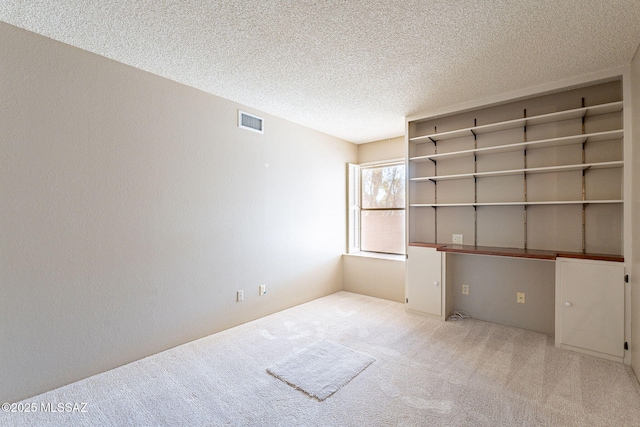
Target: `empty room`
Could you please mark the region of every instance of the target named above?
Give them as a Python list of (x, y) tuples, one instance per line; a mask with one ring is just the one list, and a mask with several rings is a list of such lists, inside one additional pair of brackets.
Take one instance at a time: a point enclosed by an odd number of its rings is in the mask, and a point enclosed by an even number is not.
[(175, 426), (579, 426), (640, 425), (640, 4), (635, 0), (508, 1), (504, 0), (342, 1), (64, 1), (4, 0), (0, 9), (0, 426)]

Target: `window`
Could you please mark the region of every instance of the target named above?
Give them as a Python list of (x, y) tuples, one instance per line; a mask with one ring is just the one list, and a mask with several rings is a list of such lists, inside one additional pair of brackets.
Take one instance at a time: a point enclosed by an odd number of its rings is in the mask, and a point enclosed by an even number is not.
[(371, 165), (349, 165), (349, 252), (365, 251), (398, 254), (405, 254), (405, 163), (396, 161), (383, 164)]

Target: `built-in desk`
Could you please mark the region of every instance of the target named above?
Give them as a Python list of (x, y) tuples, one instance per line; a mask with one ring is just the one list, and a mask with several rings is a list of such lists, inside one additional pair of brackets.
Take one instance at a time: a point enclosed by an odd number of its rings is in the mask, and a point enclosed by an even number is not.
[(489, 247), (464, 245), (442, 245), (437, 248), (438, 251), (453, 253), (485, 255), (509, 257), (526, 258), (552, 260), (556, 258), (556, 252), (550, 251), (512, 248)]
[[(463, 308), (473, 317), (556, 335), (556, 346), (622, 362), (624, 358), (624, 302), (625, 294), (623, 257), (614, 255), (446, 244), (422, 242), (408, 244), (406, 295), (407, 310), (444, 320), (455, 310)], [(516, 292), (526, 292), (526, 304), (516, 304)], [(462, 284), (470, 285), (470, 294), (462, 294)]]

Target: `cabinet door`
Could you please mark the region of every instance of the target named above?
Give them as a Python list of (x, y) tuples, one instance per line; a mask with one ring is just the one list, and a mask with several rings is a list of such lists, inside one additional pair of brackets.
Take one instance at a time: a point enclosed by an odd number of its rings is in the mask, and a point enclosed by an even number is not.
[(559, 290), (556, 303), (559, 316), (556, 320), (557, 326), (556, 335), (560, 334), (560, 344), (566, 345), (618, 357), (624, 357), (624, 268), (622, 263), (610, 262), (562, 260), (557, 259), (557, 285)]
[(408, 247), (407, 272), (407, 284), (406, 288), (407, 308), (413, 310), (437, 316), (442, 316), (442, 285), (441, 280), (442, 258), (442, 254), (434, 248), (412, 247)]

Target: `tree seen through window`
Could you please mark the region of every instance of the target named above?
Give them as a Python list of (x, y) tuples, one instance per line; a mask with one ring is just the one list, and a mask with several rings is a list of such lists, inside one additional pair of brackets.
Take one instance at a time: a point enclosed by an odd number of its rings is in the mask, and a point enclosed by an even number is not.
[(381, 167), (361, 168), (361, 250), (365, 251), (389, 253), (405, 253), (405, 164), (396, 164)]
[(402, 164), (391, 166), (362, 169), (362, 209), (388, 208), (405, 208), (405, 166)]

